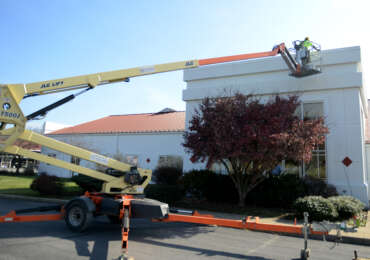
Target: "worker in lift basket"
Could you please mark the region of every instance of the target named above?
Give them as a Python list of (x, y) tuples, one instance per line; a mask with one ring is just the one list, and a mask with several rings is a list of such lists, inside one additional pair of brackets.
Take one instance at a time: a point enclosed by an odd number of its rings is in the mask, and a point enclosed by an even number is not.
[(316, 48), (309, 39), (309, 37), (305, 37), (304, 41), (301, 41), (299, 45), (298, 43), (295, 47), (296, 51), (296, 60), (298, 64), (302, 67), (303, 67), (308, 63), (310, 62), (310, 49), (313, 48), (317, 49)]

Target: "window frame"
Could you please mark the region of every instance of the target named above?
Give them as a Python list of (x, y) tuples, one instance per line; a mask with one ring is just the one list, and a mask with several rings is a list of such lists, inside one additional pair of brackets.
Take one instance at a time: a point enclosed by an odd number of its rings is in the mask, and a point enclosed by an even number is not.
[[(312, 156), (317, 155), (317, 160), (318, 168), (317, 166), (318, 171), (316, 177), (323, 180), (327, 180), (328, 178), (327, 172), (328, 167), (327, 156), (327, 139), (325, 135), (324, 150), (318, 149), (316, 149), (312, 150)], [(323, 100), (305, 100), (307, 101), (302, 101), (299, 106), (300, 106), (300, 119), (304, 121), (304, 105), (307, 104), (321, 104), (322, 106), (322, 115), (321, 115), (325, 120), (325, 112), (326, 108), (325, 106), (326, 102)], [(325, 165), (325, 176), (324, 178), (320, 177), (320, 153), (324, 151)], [(306, 166), (310, 164), (312, 161), (307, 164), (303, 162), (299, 166), (299, 173), (300, 177), (304, 177), (308, 175), (306, 172)]]

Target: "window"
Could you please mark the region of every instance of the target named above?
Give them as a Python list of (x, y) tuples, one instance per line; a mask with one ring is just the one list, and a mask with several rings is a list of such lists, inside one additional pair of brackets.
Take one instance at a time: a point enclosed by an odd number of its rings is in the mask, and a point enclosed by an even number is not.
[[(216, 162), (211, 165), (210, 170), (218, 174), (228, 174), (226, 167), (220, 162)], [(228, 165), (229, 170), (233, 170), (232, 169), (231, 165), (229, 161), (226, 161), (227, 167)]]
[(217, 163), (213, 163), (210, 168), (210, 170), (216, 173), (221, 174), (225, 172), (226, 172), (225, 168), (221, 163), (215, 162)]
[(138, 166), (138, 156), (136, 155), (126, 155), (124, 159), (124, 163), (125, 162), (133, 166)]
[[(299, 166), (291, 162), (285, 162), (285, 171), (288, 173), (299, 173), (300, 176), (305, 176), (307, 175), (323, 179), (327, 179), (326, 172), (326, 147), (325, 143), (318, 146), (313, 150), (312, 155), (312, 160), (308, 164), (304, 164)], [(313, 102), (311, 103), (302, 103), (295, 112), (297, 116), (304, 120), (316, 119), (320, 117), (324, 116), (323, 109), (323, 103), (319, 102)]]
[(323, 104), (321, 103), (303, 103), (303, 111), (302, 118), (305, 120), (316, 119), (323, 116)]
[[(56, 158), (56, 153), (48, 153), (47, 156), (52, 158)], [(46, 163), (46, 165), (51, 165), (47, 163)]]
[(80, 165), (80, 158), (79, 157), (71, 156), (71, 163), (76, 165)]
[(56, 154), (54, 153), (48, 153), (47, 156), (54, 158), (56, 158)]
[(183, 159), (181, 156), (171, 155), (163, 155), (159, 157), (157, 168), (162, 167), (172, 167), (177, 168), (182, 170), (183, 168)]
[[(319, 178), (326, 179), (326, 151), (325, 146), (326, 148), (325, 142), (315, 148), (312, 153), (312, 159), (309, 163), (304, 165), (303, 170), (303, 175), (308, 175)], [(307, 120), (316, 119), (324, 115), (323, 110), (323, 103), (303, 103), (303, 108), (302, 119)]]
[[(70, 161), (71, 163), (76, 165), (80, 165), (81, 160), (80, 158), (75, 156), (71, 156), (71, 160)], [(78, 175), (78, 173), (71, 171), (71, 176)]]

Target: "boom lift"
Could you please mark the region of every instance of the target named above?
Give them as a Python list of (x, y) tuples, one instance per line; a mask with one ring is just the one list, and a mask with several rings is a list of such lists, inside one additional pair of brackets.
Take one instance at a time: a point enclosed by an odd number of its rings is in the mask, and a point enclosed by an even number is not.
[[(281, 54), (293, 76), (299, 77), (313, 74), (300, 66), (282, 43), (274, 47), (272, 51), (206, 59), (184, 61), (105, 72), (24, 84), (10, 84), (0, 85), (1, 110), (0, 117), (0, 135), (2, 139), (0, 143), (0, 151), (23, 156), (86, 175), (103, 181), (102, 191), (98, 193), (87, 193), (83, 196), (71, 200), (61, 208), (38, 208), (37, 211), (56, 209), (61, 212), (57, 214), (27, 216), (21, 216), (16, 214), (27, 212), (31, 210), (13, 212), (0, 218), (0, 222), (38, 221), (64, 219), (68, 227), (74, 231), (83, 231), (88, 225), (93, 216), (100, 215), (107, 215), (122, 222), (122, 248), (126, 253), (129, 227), (129, 218), (152, 218), (162, 221), (174, 221), (193, 222), (207, 224), (215, 224), (240, 228), (248, 228), (248, 222), (242, 221), (221, 220), (197, 214), (190, 216), (171, 214), (167, 204), (143, 198), (142, 194), (151, 179), (151, 170), (138, 168), (125, 163), (94, 153), (90, 151), (61, 142), (25, 129), (26, 122), (45, 115), (51, 110), (69, 102), (77, 96), (93, 89), (98, 86), (119, 82), (128, 82), (130, 78), (146, 75), (192, 68), (227, 62), (259, 58)], [(23, 140), (37, 144), (113, 169), (115, 174), (105, 173), (27, 150), (15, 144), (17, 140)], [(78, 93), (70, 95), (29, 115), (25, 116), (19, 106), (21, 100), (26, 98), (78, 89), (82, 89)]]

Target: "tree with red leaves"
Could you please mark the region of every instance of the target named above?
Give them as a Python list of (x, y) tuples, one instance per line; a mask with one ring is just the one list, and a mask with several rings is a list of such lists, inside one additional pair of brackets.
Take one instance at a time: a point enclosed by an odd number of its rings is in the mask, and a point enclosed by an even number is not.
[(300, 103), (297, 95), (286, 98), (276, 96), (264, 104), (259, 99), (251, 95), (244, 95), (237, 93), (234, 97), (205, 98), (194, 114), (190, 122), (188, 131), (185, 132), (183, 145), (190, 154), (192, 162), (206, 162), (209, 169), (214, 163), (221, 163), (229, 174), (239, 194), (239, 206), (244, 206), (244, 202), (248, 193), (266, 178), (267, 174), (284, 160), (309, 163), (312, 157), (312, 151), (316, 145), (324, 143), (328, 129), (324, 124), (323, 118), (311, 120), (301, 120), (295, 113)]

